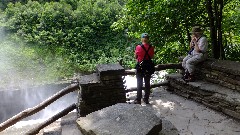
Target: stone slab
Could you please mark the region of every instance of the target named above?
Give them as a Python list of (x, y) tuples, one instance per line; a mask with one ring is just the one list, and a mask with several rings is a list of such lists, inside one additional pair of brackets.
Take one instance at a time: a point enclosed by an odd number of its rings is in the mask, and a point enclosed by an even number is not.
[(82, 117), (78, 118), (77, 122), (79, 127), (83, 134), (92, 135), (146, 135), (150, 135), (159, 134), (159, 133), (162, 129), (162, 120), (157, 116), (157, 112), (151, 107), (132, 104), (123, 103), (119, 103), (117, 104), (92, 113), (86, 116), (87, 117)]
[(123, 75), (125, 71), (125, 69), (119, 64), (99, 64), (101, 65), (97, 65), (97, 72), (100, 76), (100, 78), (104, 77), (105, 76), (110, 76)]
[(83, 135), (81, 132), (78, 128), (76, 124), (69, 124), (71, 125), (66, 125), (62, 126), (62, 131), (61, 135)]
[(62, 131), (60, 122), (55, 122), (45, 128), (43, 130), (43, 135), (61, 135), (61, 133)]
[(99, 79), (98, 74), (94, 73), (89, 75), (80, 76), (78, 80), (79, 80), (79, 85), (82, 86), (92, 84), (100, 84), (100, 79), (99, 81), (98, 77)]
[(201, 90), (202, 91), (214, 93), (219, 93), (217, 94), (222, 95), (223, 99), (221, 99), (218, 97), (220, 100), (225, 100), (230, 103), (237, 105), (239, 105), (240, 101), (240, 93), (236, 91), (219, 85), (204, 81), (200, 80), (198, 80), (194, 82), (187, 82), (189, 83), (184, 82), (181, 78), (182, 75), (180, 74), (169, 74), (171, 75), (167, 75), (167, 78), (171, 80), (172, 79), (178, 82), (182, 85), (185, 86), (189, 85), (190, 86), (194, 87), (195, 91), (199, 91), (198, 92)]
[(70, 112), (70, 113), (66, 115), (61, 118), (61, 123), (60, 121), (61, 126), (67, 125), (76, 124), (77, 116), (77, 112)]
[(239, 75), (240, 73), (240, 62), (235, 61), (223, 60), (211, 59), (206, 60), (204, 63), (203, 61), (202, 67), (209, 68), (215, 70), (217, 70), (221, 72), (229, 73), (235, 75)]

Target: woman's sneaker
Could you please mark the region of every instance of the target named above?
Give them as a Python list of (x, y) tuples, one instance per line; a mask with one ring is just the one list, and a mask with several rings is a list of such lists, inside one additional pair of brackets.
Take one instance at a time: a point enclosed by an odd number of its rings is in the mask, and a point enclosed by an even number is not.
[(140, 101), (136, 99), (135, 99), (133, 103), (136, 104), (141, 104), (141, 101)]
[(195, 80), (195, 79), (194, 75), (189, 75), (187, 79), (185, 79), (185, 81), (190, 82), (194, 82)]
[(188, 78), (190, 75), (191, 74), (187, 71), (186, 71), (182, 79), (184, 80), (188, 79)]
[(142, 100), (146, 103), (144, 104), (149, 104), (149, 100), (148, 99), (144, 99)]

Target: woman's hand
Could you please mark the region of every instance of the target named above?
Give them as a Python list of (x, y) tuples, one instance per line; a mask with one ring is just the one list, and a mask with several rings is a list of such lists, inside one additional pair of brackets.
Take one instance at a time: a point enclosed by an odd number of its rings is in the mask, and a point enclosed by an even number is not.
[(190, 48), (194, 47), (197, 43), (196, 41), (197, 41), (195, 36), (192, 36), (192, 38), (190, 44)]

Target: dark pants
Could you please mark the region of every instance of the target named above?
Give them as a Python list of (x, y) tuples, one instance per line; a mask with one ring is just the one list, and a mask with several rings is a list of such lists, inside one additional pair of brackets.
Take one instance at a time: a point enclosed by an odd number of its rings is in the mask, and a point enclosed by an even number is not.
[(141, 101), (142, 95), (143, 80), (144, 78), (145, 86), (145, 92), (144, 99), (148, 100), (149, 99), (150, 91), (150, 81), (151, 75), (144, 76), (140, 73), (136, 73), (137, 83), (137, 100), (140, 101)]

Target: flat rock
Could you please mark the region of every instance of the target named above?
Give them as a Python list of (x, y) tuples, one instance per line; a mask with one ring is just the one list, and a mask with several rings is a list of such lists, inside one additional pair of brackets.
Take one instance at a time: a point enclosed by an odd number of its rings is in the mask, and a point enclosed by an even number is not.
[(92, 135), (146, 135), (152, 135), (159, 134), (159, 133), (162, 129), (162, 121), (158, 116), (158, 114), (152, 107), (148, 106), (144, 106), (132, 104), (122, 103), (118, 103), (118, 104), (105, 108), (102, 109), (98, 111), (91, 113), (85, 117), (81, 117), (77, 119), (77, 122), (79, 127), (83, 134)]

